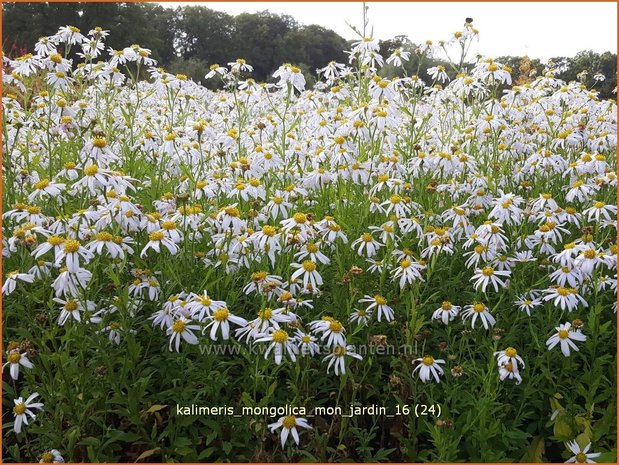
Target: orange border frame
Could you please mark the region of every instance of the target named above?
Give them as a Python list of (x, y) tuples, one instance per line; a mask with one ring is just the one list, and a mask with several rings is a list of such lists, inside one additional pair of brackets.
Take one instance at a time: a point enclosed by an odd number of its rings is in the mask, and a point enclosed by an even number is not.
[[(306, 3), (323, 2), (327, 3), (332, 0), (266, 0), (271, 3)], [(517, 0), (513, 1), (499, 0), (473, 0), (474, 2), (493, 3), (539, 3), (535, 0)], [(2, 11), (2, 3), (46, 3), (41, 0), (12, 0), (9, 2), (0, 0), (0, 14)], [(581, 3), (586, 6), (587, 1), (577, 0), (544, 0), (544, 2), (557, 3)], [(96, 3), (119, 3), (115, 0), (81, 0), (81, 2)], [(444, 3), (448, 1), (459, 3), (471, 3), (464, 0), (429, 0), (438, 3)], [(0, 340), (2, 340), (2, 298), (0, 295)], [(71, 0), (49, 0), (50, 3), (77, 3), (77, 1)], [(420, 3), (422, 0), (394, 0), (396, 2), (407, 3)], [(145, 0), (126, 0), (127, 2), (136, 3), (158, 3)], [(496, 462), (485, 462), (483, 463), (470, 463), (476, 465), (504, 465)], [(0, 211), (3, 211), (2, 190), (2, 185), (0, 182)], [(196, 0), (188, 0), (187, 3), (195, 3), (206, 4), (210, 1)], [(611, 0), (596, 0), (596, 3), (618, 3), (617, 1)], [(0, 164), (2, 161), (2, 134), (0, 131)], [(619, 418), (619, 389), (616, 394), (617, 408), (617, 415)], [(160, 0), (160, 3), (179, 3), (179, 0)], [(336, 0), (348, 3), (363, 3), (359, 0)], [(372, 3), (395, 2), (393, 0), (371, 0)], [(617, 341), (616, 348), (616, 359), (619, 359), (619, 341)], [(458, 465), (454, 463), (447, 463), (431, 462), (440, 465)], [(3, 272), (2, 265), (2, 257), (0, 254), (0, 277)], [(619, 328), (619, 312), (616, 313), (616, 323)], [(0, 17), (0, 37), (2, 37), (2, 20)], [(224, 0), (234, 4), (242, 0)], [(619, 183), (617, 189), (617, 202), (619, 205)], [(271, 465), (266, 463), (256, 462), (255, 465)], [(265, 3), (260, 0), (249, 0), (250, 2)], [(616, 236), (617, 242), (619, 244), (619, 228)], [(2, 82), (0, 79), (0, 96), (2, 93)], [(618, 364), (616, 374), (619, 379), (619, 366)], [(0, 433), (0, 449), (2, 445), (2, 436)], [(619, 145), (617, 151), (617, 158), (619, 161)], [(617, 442), (619, 442), (619, 429), (617, 432)], [(619, 50), (619, 36), (617, 36), (617, 44)], [(128, 462), (107, 462), (110, 463), (130, 463)], [(615, 463), (619, 464), (619, 454)], [(616, 173), (619, 178), (619, 165)], [(0, 396), (2, 392), (2, 387), (0, 384)], [(2, 463), (2, 457), (0, 454), (0, 463)], [(0, 171), (0, 180), (3, 174)], [(405, 464), (400, 462), (390, 462), (394, 463)], [(2, 104), (0, 100), (0, 109), (2, 108)], [(0, 226), (3, 224), (0, 218)], [(158, 465), (164, 465), (160, 461)], [(618, 59), (618, 70), (619, 68), (619, 57)], [(619, 294), (617, 301), (619, 305)], [(239, 464), (245, 464), (245, 462)]]

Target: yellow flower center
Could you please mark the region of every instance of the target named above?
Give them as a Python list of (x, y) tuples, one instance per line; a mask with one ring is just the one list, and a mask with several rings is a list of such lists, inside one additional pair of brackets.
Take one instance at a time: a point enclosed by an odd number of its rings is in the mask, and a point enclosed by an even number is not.
[(266, 308), (258, 312), (258, 314), (259, 318), (263, 320), (269, 320), (272, 316), (273, 312), (271, 308)]
[(61, 245), (64, 241), (64, 238), (57, 236), (51, 236), (49, 237), (48, 237), (47, 241), (50, 245), (57, 246)]
[(100, 148), (104, 148), (106, 145), (106, 141), (105, 137), (99, 136), (97, 136), (93, 138), (92, 143), (94, 147)]
[(362, 241), (365, 242), (372, 242), (372, 235), (369, 233), (364, 233), (361, 237)]
[(481, 245), (477, 245), (474, 249), (475, 253), (479, 255), (483, 253), (487, 248), (486, 246)]
[(511, 358), (512, 357), (516, 357), (517, 355), (517, 350), (512, 347), (510, 347), (505, 350), (505, 355)]
[(481, 303), (475, 303), (473, 306), (473, 310), (478, 313), (481, 313), (485, 311), (485, 305)]
[(65, 242), (64, 248), (64, 252), (68, 254), (70, 253), (74, 253), (78, 251), (80, 247), (80, 243), (76, 240), (70, 239)]
[(277, 343), (282, 344), (286, 342), (288, 338), (288, 334), (285, 330), (279, 329), (275, 331), (274, 331), (272, 335), (272, 338), (273, 342)]
[(84, 169), (84, 174), (88, 176), (94, 176), (98, 171), (98, 166), (96, 165), (90, 165)]
[(569, 289), (563, 287), (559, 287), (557, 290), (557, 294), (558, 294), (561, 296), (565, 296), (569, 295)]
[(229, 315), (229, 310), (226, 308), (221, 308), (219, 309), (213, 313), (213, 317), (215, 321), (226, 321)]
[(111, 233), (107, 232), (103, 231), (104, 232), (99, 232), (96, 236), (96, 240), (98, 241), (107, 242), (112, 241), (113, 237)]
[(186, 324), (184, 321), (179, 319), (174, 322), (172, 326), (172, 331), (176, 333), (181, 333), (185, 330)]
[(294, 221), (298, 224), (303, 224), (307, 222), (307, 216), (303, 213), (295, 213), (293, 217)]
[(27, 408), (25, 403), (21, 403), (14, 406), (13, 411), (16, 415), (22, 415), (26, 412)]
[(296, 426), (296, 417), (294, 416), (287, 416), (283, 419), (282, 423), (283, 427), (287, 429), (291, 429)]
[(482, 274), (487, 277), (491, 276), (495, 273), (494, 272), (493, 268), (489, 267), (484, 267), (482, 270)]
[(235, 207), (228, 207), (224, 210), (227, 215), (234, 217), (239, 217), (240, 215), (240, 214), (239, 210)]
[(559, 330), (558, 335), (560, 339), (564, 339), (568, 338), (569, 332), (567, 330), (561, 329), (563, 330)]
[(78, 302), (72, 299), (68, 301), (67, 302), (64, 306), (65, 310), (69, 312), (73, 312), (77, 310), (78, 308)]
[(330, 322), (330, 324), (329, 328), (332, 332), (337, 333), (338, 333), (342, 332), (343, 328), (343, 326), (339, 321), (335, 320), (334, 320)]
[(41, 456), (41, 461), (44, 463), (53, 463), (54, 459), (54, 455), (50, 452), (44, 452)]
[(596, 257), (596, 253), (595, 249), (588, 249), (583, 252), (584, 257), (588, 259), (593, 259)]
[(346, 354), (347, 350), (345, 346), (336, 346), (333, 351), (333, 354), (338, 357), (342, 357)]
[(162, 231), (156, 231), (154, 232), (149, 234), (149, 241), (161, 241), (165, 237), (165, 233)]
[(18, 352), (13, 352), (9, 354), (7, 358), (10, 363), (14, 364), (19, 363), (19, 362), (21, 358), (21, 354)]
[(264, 234), (270, 237), (274, 236), (276, 233), (276, 228), (272, 226), (268, 225), (265, 225), (262, 229), (263, 234)]
[(43, 179), (35, 184), (35, 189), (41, 190), (44, 189), (49, 186), (50, 182), (48, 179)]
[[(338, 225), (334, 223), (330, 223), (328, 226), (329, 230), (335, 232), (339, 232), (341, 229), (342, 228)], [(370, 239), (371, 241), (371, 237), (370, 235)]]
[(586, 454), (582, 452), (579, 452), (575, 457), (577, 462), (580, 463), (585, 463), (587, 459)]
[(385, 305), (387, 304), (387, 300), (382, 296), (381, 295), (378, 295), (374, 296), (374, 298), (375, 302), (379, 305)]
[(447, 311), (451, 310), (452, 309), (452, 305), (451, 302), (447, 301), (444, 301), (441, 306), (442, 310)]
[(425, 356), (424, 358), (423, 356), (422, 362), (424, 365), (429, 366), (433, 365), (434, 361), (433, 357), (429, 356)]
[(313, 261), (309, 260), (307, 260), (303, 262), (303, 269), (308, 272), (312, 272), (316, 270), (316, 265)]

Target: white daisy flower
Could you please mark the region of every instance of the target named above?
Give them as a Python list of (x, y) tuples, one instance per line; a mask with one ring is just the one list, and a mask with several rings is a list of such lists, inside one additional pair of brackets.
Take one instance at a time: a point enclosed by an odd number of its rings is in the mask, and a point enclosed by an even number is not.
[(19, 376), (19, 372), (20, 366), (22, 366), (29, 369), (33, 368), (33, 364), (29, 360), (26, 355), (18, 350), (12, 350), (7, 356), (7, 362), (4, 366), (10, 365), (9, 366), (10, 375), (13, 380), (17, 380)]
[(574, 341), (581, 342), (586, 341), (586, 336), (578, 329), (571, 330), (571, 323), (567, 322), (556, 327), (557, 333), (553, 335), (545, 342), (548, 347), (548, 350), (552, 350), (555, 346), (559, 345), (564, 356), (569, 357), (571, 352), (569, 350), (580, 351)]
[(327, 370), (328, 374), (332, 366), (334, 367), (334, 371), (336, 376), (342, 375), (346, 373), (345, 360), (345, 356), (349, 356), (359, 360), (361, 360), (362, 356), (354, 352), (354, 346), (342, 344), (343, 345), (336, 345), (332, 348), (332, 352), (323, 359), (323, 363), (324, 362), (328, 361)]
[(230, 336), (230, 323), (233, 323), (238, 326), (243, 326), (247, 325), (247, 321), (240, 317), (234, 315), (229, 311), (227, 307), (221, 307), (212, 313), (207, 319), (210, 321), (203, 330), (203, 334), (210, 326), (210, 338), (215, 341), (218, 339), (217, 334), (218, 330), (221, 329), (221, 335), (224, 340), (228, 340)]
[(575, 455), (568, 459), (565, 463), (597, 463), (591, 459), (599, 457), (602, 453), (593, 453), (589, 452), (592, 443), (588, 443), (583, 449), (576, 441), (570, 441), (566, 443), (570, 451)]
[(33, 421), (36, 417), (31, 409), (43, 409), (43, 403), (37, 402), (31, 402), (40, 395), (35, 392), (24, 401), (22, 397), (14, 400), (13, 414), (15, 418), (14, 423), (14, 429), (15, 433), (19, 434), (22, 428), (22, 424), (28, 425), (28, 415)]
[(377, 310), (378, 314), (377, 319), (380, 323), (382, 316), (387, 322), (394, 320), (394, 313), (392, 308), (387, 305), (387, 300), (381, 295), (375, 295), (374, 297), (367, 295), (358, 301), (361, 303), (370, 303), (366, 310), (369, 311)]
[(285, 330), (271, 327), (268, 330), (266, 334), (258, 335), (255, 342), (271, 342), (271, 343), (265, 353), (265, 360), (268, 356), (273, 350), (276, 365), (280, 365), (285, 354), (287, 354), (293, 362), (296, 361), (296, 355), (298, 352), (298, 348), (295, 344), (294, 341)]
[(491, 284), (496, 292), (498, 292), (499, 287), (505, 287), (507, 283), (499, 278), (502, 277), (508, 277), (512, 274), (508, 271), (502, 271), (496, 270), (489, 266), (487, 266), (481, 269), (476, 269), (474, 276), (470, 279), (474, 282), (474, 286), (478, 291), (481, 287), (481, 292), (485, 292), (488, 284)]
[(58, 450), (54, 449), (51, 449), (41, 454), (41, 459), (40, 457), (39, 463), (65, 463), (64, 459)]
[(441, 307), (434, 311), (432, 317), (433, 320), (439, 320), (443, 322), (443, 324), (448, 325), (452, 321), (453, 321), (460, 311), (462, 307), (454, 305), (448, 301), (444, 301), (441, 305)]
[(492, 315), (489, 311), (485, 304), (479, 302), (469, 305), (465, 306), (462, 315), (463, 320), (465, 320), (472, 316), (471, 324), (474, 329), (475, 323), (478, 317), (480, 319), (483, 325), (486, 330), (491, 326), (495, 325), (496, 321)]
[(296, 427), (307, 429), (312, 429), (305, 418), (296, 417), (291, 415), (279, 418), (278, 421), (268, 425), (269, 429), (273, 432), (278, 429), (283, 428), (280, 434), (281, 444), (282, 448), (283, 448), (290, 434), (297, 446), (299, 443), (299, 435)]
[(3, 295), (9, 295), (15, 290), (16, 286), (18, 280), (23, 282), (32, 283), (34, 280), (34, 276), (30, 274), (26, 273), (20, 273), (17, 271), (13, 271), (6, 274), (5, 282), (2, 287), (2, 291)]
[(440, 383), (440, 376), (444, 374), (444, 369), (439, 365), (445, 364), (445, 361), (441, 359), (435, 359), (428, 355), (427, 355), (422, 358), (418, 358), (413, 361), (413, 364), (417, 364), (412, 373), (413, 377), (417, 373), (421, 381), (425, 383), (433, 378), (438, 383)]

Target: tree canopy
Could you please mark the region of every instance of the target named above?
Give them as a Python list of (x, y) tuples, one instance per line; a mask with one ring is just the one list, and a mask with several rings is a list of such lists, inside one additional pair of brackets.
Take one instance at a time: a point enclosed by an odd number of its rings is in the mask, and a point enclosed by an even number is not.
[[(26, 53), (40, 37), (54, 34), (60, 26), (73, 25), (85, 31), (97, 26), (113, 31), (106, 45), (116, 50), (135, 43), (152, 50), (152, 58), (169, 71), (189, 74), (194, 80), (201, 81), (212, 63), (225, 64), (238, 58), (243, 58), (254, 67), (253, 77), (258, 81), (267, 81), (281, 64), (288, 62), (300, 67), (310, 79), (317, 69), (332, 61), (345, 62), (348, 42), (333, 31), (317, 25), (301, 25), (292, 16), (275, 14), (265, 11), (234, 16), (202, 6), (187, 6), (168, 8), (152, 3), (106, 2), (55, 2), (39, 3), (5, 2), (3, 6), (3, 52), (13, 57)], [(566, 62), (567, 69), (557, 77), (569, 81), (580, 77), (587, 85), (599, 91), (602, 98), (614, 97), (613, 90), (616, 86), (617, 56), (609, 52), (582, 51), (574, 57), (557, 57), (552, 60)], [(513, 69), (514, 83), (526, 83), (530, 76), (543, 71), (544, 66), (539, 60), (510, 56), (497, 59)], [(381, 42), (380, 52), (386, 57), (397, 48), (413, 51), (417, 46), (406, 36), (398, 36)], [(405, 68), (408, 74), (417, 74), (426, 79), (428, 67), (446, 63), (434, 57), (420, 64), (413, 52)], [(387, 65), (381, 74), (395, 74), (395, 69)], [(598, 72), (607, 78), (603, 81), (593, 79)]]

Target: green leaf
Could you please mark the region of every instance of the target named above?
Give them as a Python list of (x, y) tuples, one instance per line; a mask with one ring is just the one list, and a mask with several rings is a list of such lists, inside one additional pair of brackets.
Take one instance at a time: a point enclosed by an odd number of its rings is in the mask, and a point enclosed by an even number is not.
[(575, 440), (582, 450), (589, 444), (591, 443), (591, 438), (586, 433), (582, 433), (577, 436)]
[(562, 416), (558, 416), (556, 420), (554, 426), (553, 432), (556, 437), (560, 440), (569, 440), (573, 437), (573, 432), (571, 426)]
[(160, 451), (160, 447), (155, 447), (157, 448), (150, 449), (141, 453), (138, 457), (135, 462), (137, 462), (146, 458), (147, 458)]
[(88, 446), (99, 447), (100, 445), (100, 441), (98, 438), (92, 437), (86, 437), (79, 442), (78, 445)]
[(163, 405), (157, 404), (152, 406), (145, 412), (148, 413), (153, 413), (161, 410), (168, 407), (168, 405)]
[(118, 430), (114, 430), (109, 432), (106, 439), (108, 444), (116, 441), (127, 442), (134, 442), (142, 438), (139, 434), (120, 431)]
[(538, 463), (543, 461), (543, 455), (545, 451), (545, 442), (543, 436), (535, 436), (527, 448), (524, 455), (520, 461), (523, 463)]

